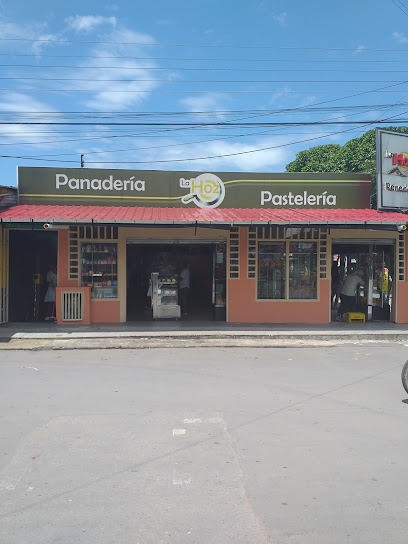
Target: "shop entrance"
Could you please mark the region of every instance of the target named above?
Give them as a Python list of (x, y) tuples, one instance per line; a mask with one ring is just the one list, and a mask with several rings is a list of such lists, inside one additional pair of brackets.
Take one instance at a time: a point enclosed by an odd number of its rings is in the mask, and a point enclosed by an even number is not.
[(393, 301), (393, 292), (392, 288), (394, 276), (394, 242), (385, 240), (361, 242), (353, 241), (334, 241), (332, 248), (333, 263), (332, 274), (332, 320), (336, 319), (336, 277), (342, 280), (345, 276), (362, 269), (365, 285), (357, 289), (355, 304), (355, 311), (359, 311), (365, 314), (368, 321), (390, 321)]
[[(127, 240), (127, 321), (153, 320), (151, 273), (158, 273), (159, 280), (167, 282), (160, 291), (161, 299), (159, 303), (180, 306), (180, 317), (184, 320), (225, 320), (226, 261), (225, 256), (226, 243), (211, 242), (195, 243), (181, 241), (172, 244), (161, 241), (156, 243)], [(189, 281), (188, 300), (182, 300), (186, 292), (181, 290), (182, 285), (181, 281), (182, 271), (186, 266), (189, 271)], [(169, 318), (177, 318), (177, 313), (168, 312)]]
[(44, 299), (47, 288), (46, 277), (50, 264), (57, 265), (57, 251), (58, 243), (57, 232), (41, 231), (10, 230), (9, 237), (9, 321), (37, 321), (46, 319), (47, 308)]

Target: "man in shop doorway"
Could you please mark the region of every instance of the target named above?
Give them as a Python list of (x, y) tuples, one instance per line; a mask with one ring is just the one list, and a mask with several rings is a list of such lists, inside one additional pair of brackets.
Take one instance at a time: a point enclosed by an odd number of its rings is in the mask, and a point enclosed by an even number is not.
[(341, 321), (344, 314), (354, 311), (356, 303), (356, 298), (357, 290), (360, 285), (365, 285), (365, 282), (362, 277), (364, 273), (363, 274), (363, 270), (360, 269), (355, 272), (351, 274), (346, 276), (344, 280), (340, 289), (340, 296), (341, 302), (340, 306), (338, 310), (337, 320)]
[(51, 263), (48, 270), (46, 278), (47, 285), (47, 289), (44, 300), (47, 306), (47, 315), (45, 319), (47, 321), (55, 321), (55, 309), (56, 297), (57, 275), (57, 269), (56, 265)]
[(387, 303), (389, 298), (390, 289), (392, 278), (387, 267), (384, 261), (381, 269), (377, 271), (377, 283), (378, 289), (381, 294), (382, 291), (383, 301), (385, 303)]
[(180, 298), (181, 312), (183, 315), (187, 315), (189, 310), (190, 281), (190, 269), (188, 264), (186, 263), (183, 267), (180, 273), (179, 280), (179, 294)]

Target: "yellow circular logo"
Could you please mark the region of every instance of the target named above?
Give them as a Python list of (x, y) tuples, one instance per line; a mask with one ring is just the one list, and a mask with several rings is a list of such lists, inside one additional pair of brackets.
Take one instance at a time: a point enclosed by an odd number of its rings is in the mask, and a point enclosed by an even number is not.
[(208, 173), (199, 175), (195, 178), (190, 180), (190, 193), (182, 198), (182, 202), (186, 204), (192, 201), (200, 208), (216, 208), (221, 204), (225, 196), (225, 187), (222, 181), (218, 176)]

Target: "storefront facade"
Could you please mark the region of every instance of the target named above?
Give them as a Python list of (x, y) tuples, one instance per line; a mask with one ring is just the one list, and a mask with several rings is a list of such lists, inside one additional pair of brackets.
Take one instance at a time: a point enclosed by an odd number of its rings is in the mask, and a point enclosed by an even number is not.
[[(408, 323), (408, 282), (406, 276), (406, 215), (399, 212), (382, 212), (369, 209), (371, 180), (368, 175), (316, 174), (280, 174), (216, 173), (38, 168), (20, 168), (19, 173), (19, 203), (0, 212), (2, 321), (25, 319), (14, 311), (22, 284), (30, 281), (18, 271), (32, 267), (31, 276), (46, 278), (48, 264), (55, 260), (57, 265), (56, 318), (60, 324), (114, 323), (151, 319), (149, 283), (153, 271), (170, 280), (178, 276), (183, 265), (189, 265), (191, 276), (191, 299), (189, 319), (219, 319), (234, 323), (328, 323), (333, 319), (331, 266), (335, 257), (351, 271), (364, 267), (366, 287), (360, 298), (368, 319), (387, 319), (400, 323)], [(42, 319), (41, 304), (44, 288), (33, 288), (35, 304), (27, 303), (26, 318)], [(390, 276), (386, 294), (378, 279), (385, 262)], [(39, 248), (24, 264), (21, 256), (30, 254), (30, 246)]]

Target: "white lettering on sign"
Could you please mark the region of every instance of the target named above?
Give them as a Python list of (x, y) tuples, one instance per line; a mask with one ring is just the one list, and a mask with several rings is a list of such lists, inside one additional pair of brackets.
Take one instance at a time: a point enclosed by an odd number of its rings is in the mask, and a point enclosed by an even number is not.
[(293, 194), (292, 192), (282, 195), (275, 195), (268, 191), (261, 191), (260, 199), (262, 207), (269, 202), (274, 206), (292, 206), (296, 207), (305, 205), (312, 206), (336, 206), (337, 202), (337, 196), (332, 194), (327, 194), (327, 190), (318, 195), (308, 194), (306, 190), (301, 194)]
[(56, 189), (60, 189), (60, 187), (67, 186), (72, 190), (113, 191), (145, 191), (146, 183), (144, 180), (135, 180), (134, 176), (127, 180), (114, 179), (113, 175), (111, 175), (105, 179), (101, 179), (71, 178), (64, 174), (56, 174)]
[(183, 188), (190, 188), (193, 180), (181, 178), (180, 181), (180, 187)]

